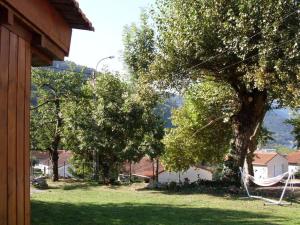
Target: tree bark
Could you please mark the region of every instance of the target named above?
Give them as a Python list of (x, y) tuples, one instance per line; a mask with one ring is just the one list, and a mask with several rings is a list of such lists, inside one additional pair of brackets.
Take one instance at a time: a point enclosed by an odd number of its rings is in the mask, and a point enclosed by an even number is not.
[(155, 170), (154, 159), (152, 159), (152, 178), (153, 184), (155, 181)]
[(159, 170), (159, 158), (156, 158), (156, 176), (155, 174), (156, 185), (157, 187), (159, 180), (158, 182)]
[(53, 166), (52, 170), (53, 170), (52, 180), (55, 182), (59, 180), (58, 167), (58, 162), (59, 156), (57, 148), (56, 150), (53, 150), (52, 153), (51, 162), (52, 160), (52, 168)]
[(232, 181), (239, 185), (240, 183), (240, 178), (239, 167), (244, 168), (246, 158), (248, 163), (249, 172), (253, 174), (252, 159), (253, 161), (253, 154), (256, 149), (257, 145), (257, 130), (260, 129), (260, 125), (264, 118), (265, 113), (267, 109), (267, 95), (266, 91), (254, 90), (250, 93), (246, 91), (238, 93), (240, 102), (240, 110), (232, 117), (233, 135), (234, 135), (231, 147), (231, 151), (228, 158), (227, 162), (225, 164), (227, 168), (226, 172), (226, 176)]
[(130, 166), (129, 171), (129, 181), (131, 184), (132, 180), (132, 161), (129, 161), (129, 168)]
[(94, 153), (95, 167), (94, 180), (99, 183), (100, 183), (100, 160), (101, 162), (100, 158), (100, 155), (97, 149), (96, 151), (95, 149)]
[(52, 163), (52, 167), (53, 173), (52, 180), (55, 182), (59, 180), (58, 168), (58, 164), (59, 156), (58, 151), (60, 146), (61, 138), (61, 130), (63, 125), (63, 121), (61, 116), (61, 112), (60, 101), (61, 100), (57, 99), (54, 101), (55, 105), (56, 121), (56, 128), (55, 133), (52, 144), (52, 149), (51, 147), (50, 154)]

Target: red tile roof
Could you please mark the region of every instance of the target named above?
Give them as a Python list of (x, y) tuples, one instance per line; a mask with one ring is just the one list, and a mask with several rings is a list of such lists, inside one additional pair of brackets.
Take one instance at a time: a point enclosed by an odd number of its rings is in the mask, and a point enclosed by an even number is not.
[(280, 155), (276, 152), (257, 152), (259, 151), (255, 152), (254, 161), (253, 160), (253, 165), (267, 165), (268, 162), (272, 160), (275, 156)]
[[(131, 167), (132, 174), (140, 176), (149, 177), (153, 177), (153, 161), (151, 161), (151, 159), (147, 157), (144, 157), (137, 163), (132, 164)], [(130, 169), (130, 165), (129, 163), (125, 163), (123, 167), (123, 172), (129, 174)], [(159, 173), (163, 172), (164, 170), (163, 164), (159, 163)], [(156, 164), (154, 161), (154, 163), (156, 169)]]
[(35, 151), (31, 151), (31, 157), (40, 161), (41, 162), (49, 159), (49, 153), (47, 152)]
[(92, 24), (81, 10), (77, 1), (75, 0), (49, 0), (50, 2), (69, 24), (72, 28), (87, 30), (94, 31)]
[(300, 164), (300, 150), (293, 152), (289, 154), (288, 155), (287, 157), (289, 164)]
[[(150, 158), (146, 157), (144, 157), (137, 163), (132, 164), (131, 168), (133, 176), (134, 175), (143, 176), (151, 178), (153, 177), (153, 163)], [(123, 167), (123, 173), (129, 174), (130, 169), (130, 165), (129, 163), (125, 163)], [(207, 166), (206, 166), (199, 165), (195, 167), (212, 172), (213, 170), (213, 169)], [(159, 164), (159, 174), (165, 171), (165, 170), (164, 166), (160, 163)], [(156, 162), (154, 162), (155, 168), (156, 171)]]

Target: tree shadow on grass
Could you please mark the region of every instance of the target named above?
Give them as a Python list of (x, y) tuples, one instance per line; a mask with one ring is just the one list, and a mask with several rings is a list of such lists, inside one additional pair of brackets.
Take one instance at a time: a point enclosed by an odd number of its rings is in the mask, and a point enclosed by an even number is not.
[(204, 194), (213, 196), (218, 197), (225, 197), (229, 198), (236, 199), (240, 197), (240, 193), (236, 194), (231, 194), (223, 188), (217, 188), (219, 187), (214, 188), (210, 187), (190, 188), (186, 189), (181, 189), (177, 191), (162, 189), (150, 189), (146, 187), (144, 188), (140, 188), (136, 189), (136, 191), (141, 192), (146, 192), (154, 194), (176, 195), (195, 195)]
[(181, 205), (145, 204), (132, 204), (128, 203), (114, 204), (105, 204), (101, 205), (93, 204), (86, 204), (52, 203), (38, 201), (32, 200), (32, 225), (119, 225), (241, 225), (259, 225), (263, 224), (266, 225), (285, 224), (286, 218), (282, 218), (275, 215), (269, 215), (261, 213), (259, 215), (251, 212), (236, 210), (230, 210), (211, 208), (184, 208), (187, 206)]
[[(178, 195), (193, 195), (204, 194), (213, 196), (218, 197), (223, 197), (227, 199), (236, 200), (245, 197), (247, 197), (246, 191), (242, 189), (238, 190), (238, 192), (236, 193), (230, 193), (227, 188), (214, 187), (198, 186), (200, 187), (193, 188), (189, 188), (181, 189), (178, 191), (172, 191), (164, 189), (150, 189), (146, 187), (136, 189), (136, 191), (153, 193), (154, 194)], [(268, 198), (272, 198), (277, 201), (280, 197), (282, 193), (282, 189), (274, 190), (261, 190), (256, 188), (252, 188), (250, 191), (252, 195), (261, 196)], [(294, 203), (299, 203), (300, 197), (300, 191), (294, 193), (292, 190), (288, 189), (286, 192), (284, 199), (290, 201)]]
[(49, 189), (60, 189), (65, 191), (72, 190), (80, 189), (81, 190), (87, 190), (91, 188), (91, 187), (95, 187), (100, 186), (96, 183), (90, 182), (63, 182), (59, 183), (60, 182), (56, 183), (54, 184), (56, 185), (50, 184), (48, 188)]

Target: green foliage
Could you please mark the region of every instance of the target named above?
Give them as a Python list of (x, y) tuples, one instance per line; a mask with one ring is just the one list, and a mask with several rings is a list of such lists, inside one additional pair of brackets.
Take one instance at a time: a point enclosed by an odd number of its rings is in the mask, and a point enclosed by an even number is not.
[[(123, 82), (112, 74), (108, 73), (106, 74), (100, 74), (97, 79), (95, 84), (89, 83), (84, 87), (85, 97), (77, 100), (76, 102), (69, 102), (65, 115), (67, 116), (65, 129), (66, 137), (64, 141), (66, 145), (87, 162), (93, 161), (94, 152), (97, 151), (100, 163), (102, 173), (107, 179), (117, 173), (118, 168), (125, 160), (137, 162), (148, 152), (144, 145), (145, 141), (154, 147), (158, 130), (157, 125), (159, 121), (153, 109), (156, 103), (150, 95), (151, 91), (146, 88), (141, 88), (134, 92)], [(154, 138), (149, 141), (148, 136)], [(146, 91), (147, 95), (141, 93)]]
[(265, 126), (261, 126), (258, 137), (257, 139), (258, 143), (259, 146), (263, 146), (267, 144), (269, 141), (273, 141), (274, 140), (272, 135), (274, 135), (274, 133), (268, 130)]
[(297, 146), (299, 149), (300, 145), (300, 114), (298, 113), (294, 113), (294, 114), (293, 118), (286, 121), (289, 124), (293, 126), (293, 130), (292, 133), (294, 136), (297, 143)]
[(276, 152), (277, 152), (283, 155), (287, 155), (296, 150), (294, 149), (283, 146), (279, 146), (276, 148)]
[[(81, 89), (85, 80), (82, 73), (70, 72), (59, 72), (47, 69), (34, 69), (32, 75), (32, 83), (33, 89), (31, 98), (37, 100), (37, 105), (33, 105), (31, 111), (31, 150), (53, 150), (54, 146), (55, 138), (60, 135), (63, 136), (63, 124), (64, 114), (63, 112), (66, 105), (71, 101), (75, 101), (81, 94)], [(58, 148), (62, 147), (62, 142), (58, 142)]]
[(154, 13), (154, 17), (159, 35), (158, 54), (152, 68), (153, 79), (163, 81), (165, 85), (176, 87), (184, 85), (185, 81), (194, 81), (211, 78), (217, 80), (223, 80), (239, 90), (244, 84), (249, 91), (254, 89), (269, 90), (270, 97), (282, 100), (292, 100), (295, 95), (299, 96), (299, 38), (300, 18), (297, 5), (293, 1), (281, 0), (276, 1), (270, 0), (233, 0), (229, 1), (217, 0), (160, 0)]
[(87, 180), (89, 180), (93, 178), (94, 168), (94, 164), (93, 159), (91, 154), (90, 156), (78, 154), (75, 152), (74, 151), (72, 158), (71, 157), (70, 162), (72, 165), (73, 166), (68, 168), (68, 172), (72, 174), (75, 177)]
[(133, 24), (130, 26), (126, 26), (124, 30), (123, 40), (124, 46), (124, 55), (123, 53), (124, 60), (129, 69), (130, 74), (133, 79), (132, 88), (135, 89), (133, 96), (134, 100), (140, 104), (144, 111), (142, 117), (141, 116), (143, 130), (141, 138), (138, 138), (140, 145), (139, 150), (140, 148), (141, 153), (146, 154), (153, 159), (159, 157), (164, 152), (164, 147), (161, 141), (164, 135), (164, 128), (163, 115), (159, 108), (159, 105), (161, 98), (157, 91), (147, 83), (143, 82), (144, 76), (149, 73), (149, 67), (153, 62), (155, 55), (155, 44), (154, 29), (149, 24), (149, 18), (147, 12), (143, 11), (141, 15), (141, 22), (140, 26)]
[(65, 114), (67, 118), (65, 121), (66, 122), (65, 131), (66, 135), (65, 142), (74, 152), (84, 158), (90, 163), (93, 159), (94, 151), (98, 152), (100, 160), (102, 164), (102, 170), (104, 170), (106, 164), (111, 167), (121, 160), (123, 150), (126, 145), (126, 137), (125, 139), (126, 129), (124, 126), (124, 113), (122, 109), (125, 103), (126, 98), (128, 94), (126, 90), (126, 86), (117, 78), (110, 74), (102, 74), (98, 76), (95, 86), (91, 81), (84, 87), (85, 97), (77, 100), (77, 102), (69, 102)]
[(214, 82), (205, 82), (193, 86), (186, 92), (183, 107), (174, 111), (172, 115), (172, 121), (176, 128), (171, 128), (165, 137), (164, 142), (166, 146), (166, 152), (163, 159), (168, 169), (179, 171), (187, 170), (190, 166), (200, 164), (201, 162), (218, 163), (223, 161), (226, 153), (228, 153), (230, 146), (229, 146), (232, 135), (231, 126), (229, 120), (230, 116), (234, 113), (235, 109), (233, 102), (236, 100), (232, 90), (228, 86), (219, 84)]
[(136, 24), (133, 24), (124, 28), (123, 37), (124, 49), (124, 53), (123, 57), (125, 62), (128, 67), (131, 74), (134, 79), (138, 79), (142, 73), (148, 72), (149, 66), (154, 59), (155, 53), (154, 55), (155, 50), (154, 31), (148, 24), (148, 16), (146, 12), (141, 13), (141, 24), (139, 28)]
[[(299, 105), (300, 87), (299, 67), (300, 55), (300, 25), (299, 5), (291, 0), (231, 0), (227, 1), (221, 0), (157, 0), (152, 15), (157, 33), (154, 61), (148, 67), (148, 72), (143, 76), (158, 86), (167, 89), (185, 89), (189, 84), (194, 83), (212, 81), (227, 86), (233, 91), (236, 98), (231, 107), (236, 108), (229, 121), (232, 128), (233, 139), (231, 147), (230, 158), (233, 162), (228, 164), (231, 176), (238, 181), (238, 167), (243, 165), (248, 151), (251, 155), (256, 148), (258, 129), (262, 123), (265, 114), (275, 99), (280, 106), (284, 105), (295, 106)], [(192, 138), (191, 133), (185, 134), (178, 132), (176, 143), (184, 143), (182, 136)], [(194, 141), (186, 141), (187, 145), (193, 146)], [(190, 155), (188, 159), (190, 160), (195, 157)], [(181, 150), (177, 149), (180, 153), (184, 151), (180, 146)], [(227, 126), (219, 128), (226, 130)], [(208, 140), (214, 136), (207, 136)], [(214, 144), (213, 139), (208, 141)]]

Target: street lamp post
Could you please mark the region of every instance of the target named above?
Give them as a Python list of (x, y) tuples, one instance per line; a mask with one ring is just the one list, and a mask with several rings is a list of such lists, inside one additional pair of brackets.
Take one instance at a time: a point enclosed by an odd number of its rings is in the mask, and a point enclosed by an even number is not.
[[(98, 61), (96, 65), (95, 70), (93, 73), (93, 78), (94, 94), (94, 99), (96, 105), (96, 77), (98, 69), (99, 64), (105, 60), (110, 59), (116, 58), (113, 56), (109, 56), (104, 58), (103, 58)], [(99, 154), (98, 150), (96, 150), (95, 149), (94, 154), (95, 160), (94, 158), (95, 167), (94, 180), (96, 181), (98, 180), (99, 182), (99, 167), (100, 163)]]
[(109, 57), (105, 57), (99, 60), (96, 65), (95, 70), (93, 73), (93, 78), (95, 83), (96, 81), (96, 75), (98, 70), (98, 66), (101, 65), (99, 64), (105, 60), (109, 59), (113, 59), (116, 57), (114, 56), (107, 56)]

